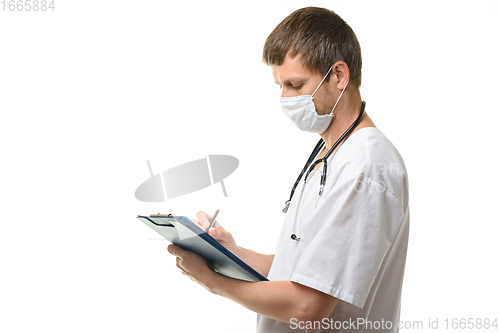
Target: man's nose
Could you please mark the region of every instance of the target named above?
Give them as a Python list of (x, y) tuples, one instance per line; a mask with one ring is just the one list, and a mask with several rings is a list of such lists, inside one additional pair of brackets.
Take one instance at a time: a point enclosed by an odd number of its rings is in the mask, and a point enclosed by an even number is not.
[(291, 97), (300, 96), (296, 92), (291, 89), (284, 87), (282, 90), (281, 97)]

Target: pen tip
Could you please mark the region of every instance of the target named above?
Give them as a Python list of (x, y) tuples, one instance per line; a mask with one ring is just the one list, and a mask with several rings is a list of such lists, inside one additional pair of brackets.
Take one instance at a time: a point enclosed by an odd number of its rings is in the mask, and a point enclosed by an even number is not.
[(217, 209), (217, 212), (219, 212), (219, 209)]

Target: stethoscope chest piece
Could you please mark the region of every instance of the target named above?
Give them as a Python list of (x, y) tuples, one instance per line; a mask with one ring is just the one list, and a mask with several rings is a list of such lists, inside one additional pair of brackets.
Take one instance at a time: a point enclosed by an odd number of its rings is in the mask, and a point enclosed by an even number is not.
[(287, 213), (288, 209), (290, 205), (290, 200), (288, 200), (284, 203), (286, 204), (282, 211), (283, 213)]

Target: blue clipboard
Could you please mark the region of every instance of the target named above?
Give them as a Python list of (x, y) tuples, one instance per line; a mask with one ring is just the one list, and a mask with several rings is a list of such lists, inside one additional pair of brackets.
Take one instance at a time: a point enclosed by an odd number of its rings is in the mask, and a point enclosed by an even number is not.
[(177, 216), (156, 214), (148, 216), (137, 216), (137, 218), (161, 235), (173, 244), (195, 253), (207, 259), (215, 271), (228, 277), (253, 282), (269, 280), (256, 271), (240, 259), (216, 240), (185, 216)]

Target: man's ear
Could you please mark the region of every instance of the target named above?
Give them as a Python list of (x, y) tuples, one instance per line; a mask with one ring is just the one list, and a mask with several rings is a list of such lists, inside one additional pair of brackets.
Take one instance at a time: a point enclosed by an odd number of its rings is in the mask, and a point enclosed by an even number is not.
[(332, 88), (335, 88), (339, 90), (343, 90), (345, 88), (349, 81), (350, 76), (350, 72), (348, 67), (347, 64), (343, 61), (337, 61), (333, 66), (332, 71), (332, 75), (330, 81)]

